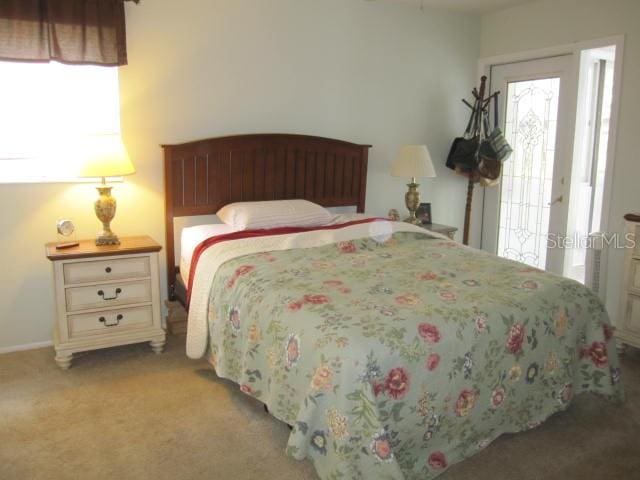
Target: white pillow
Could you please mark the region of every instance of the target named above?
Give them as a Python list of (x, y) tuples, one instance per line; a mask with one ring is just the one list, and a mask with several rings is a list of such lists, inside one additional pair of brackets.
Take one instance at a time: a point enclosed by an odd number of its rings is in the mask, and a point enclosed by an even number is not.
[(332, 220), (332, 215), (321, 206), (306, 200), (276, 200), (276, 201), (242, 202), (227, 204), (216, 213), (221, 221), (237, 230), (260, 229), (267, 229), (290, 226), (307, 227), (326, 225)]

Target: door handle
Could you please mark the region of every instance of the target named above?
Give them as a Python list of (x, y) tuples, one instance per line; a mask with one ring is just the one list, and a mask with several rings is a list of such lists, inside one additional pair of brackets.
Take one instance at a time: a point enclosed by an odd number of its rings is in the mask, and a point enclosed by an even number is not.
[(563, 201), (563, 195), (561, 195), (559, 196), (549, 203), (548, 202), (548, 206), (552, 206)]

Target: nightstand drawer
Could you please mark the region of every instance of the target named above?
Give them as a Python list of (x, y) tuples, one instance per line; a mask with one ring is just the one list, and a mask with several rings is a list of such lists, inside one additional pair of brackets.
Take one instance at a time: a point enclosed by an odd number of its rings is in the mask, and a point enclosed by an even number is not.
[(149, 256), (124, 258), (109, 260), (69, 263), (64, 264), (64, 280), (66, 285), (132, 278), (148, 277), (150, 274)]
[(125, 308), (87, 314), (68, 315), (68, 321), (70, 338), (74, 338), (91, 335), (99, 335), (118, 332), (124, 330), (137, 328), (150, 327), (153, 322), (153, 314), (151, 305), (142, 307)]
[(150, 280), (139, 280), (135, 281), (111, 283), (107, 284), (67, 288), (65, 293), (66, 305), (67, 312), (109, 307), (120, 305), (143, 303), (151, 302), (152, 298)]
[(636, 259), (632, 259), (630, 266), (629, 281), (628, 288), (630, 292), (640, 295), (640, 260)]

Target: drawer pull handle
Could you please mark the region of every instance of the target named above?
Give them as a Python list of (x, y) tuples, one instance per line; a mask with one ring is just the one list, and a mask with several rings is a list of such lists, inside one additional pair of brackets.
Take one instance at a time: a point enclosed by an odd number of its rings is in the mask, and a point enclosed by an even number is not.
[(116, 288), (115, 291), (115, 295), (111, 297), (105, 297), (105, 294), (103, 290), (100, 290), (96, 293), (100, 296), (106, 301), (111, 300), (117, 299), (120, 293), (122, 293), (122, 289), (120, 288)]
[(99, 321), (103, 323), (104, 323), (104, 325), (108, 327), (117, 326), (122, 318), (123, 320), (123, 316), (122, 314), (118, 314), (116, 317), (116, 321), (113, 323), (108, 323), (105, 317), (103, 316), (99, 317)]
[(106, 273), (111, 273), (112, 270), (111, 267), (106, 267), (105, 270)]

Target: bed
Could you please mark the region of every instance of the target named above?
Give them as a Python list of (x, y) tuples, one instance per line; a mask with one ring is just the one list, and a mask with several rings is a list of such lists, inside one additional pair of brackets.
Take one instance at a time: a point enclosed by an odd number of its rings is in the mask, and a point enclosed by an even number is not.
[[(207, 357), (219, 376), (236, 382), (242, 391), (267, 405), (271, 414), (293, 427), (286, 451), (296, 459), (310, 458), (321, 479), (353, 478), (400, 479), (434, 478), (454, 464), (481, 450), (500, 435), (534, 428), (554, 413), (566, 409), (576, 393), (592, 392), (617, 402), (624, 398), (611, 327), (600, 300), (579, 283), (454, 243), (448, 239), (407, 224), (365, 217), (311, 228), (286, 228), (235, 232), (209, 237), (194, 247), (190, 260), (186, 299), (190, 309), (187, 354), (193, 358)], [(326, 206), (354, 205), (363, 213), (368, 147), (315, 137), (251, 135), (164, 147), (167, 196), (168, 263), (176, 274), (173, 246), (173, 216), (184, 214), (210, 214), (231, 201), (305, 197)], [(198, 171), (215, 180), (193, 188), (187, 184), (201, 181)]]
[(358, 212), (364, 212), (369, 145), (361, 145), (339, 140), (314, 136), (285, 134), (248, 134), (199, 140), (175, 145), (162, 145), (164, 152), (165, 214), (165, 252), (167, 256), (167, 280), (169, 298), (173, 299), (184, 290), (184, 276), (180, 274), (175, 247), (175, 218), (214, 214), (222, 207), (231, 202), (304, 198), (326, 207), (355, 206)]

